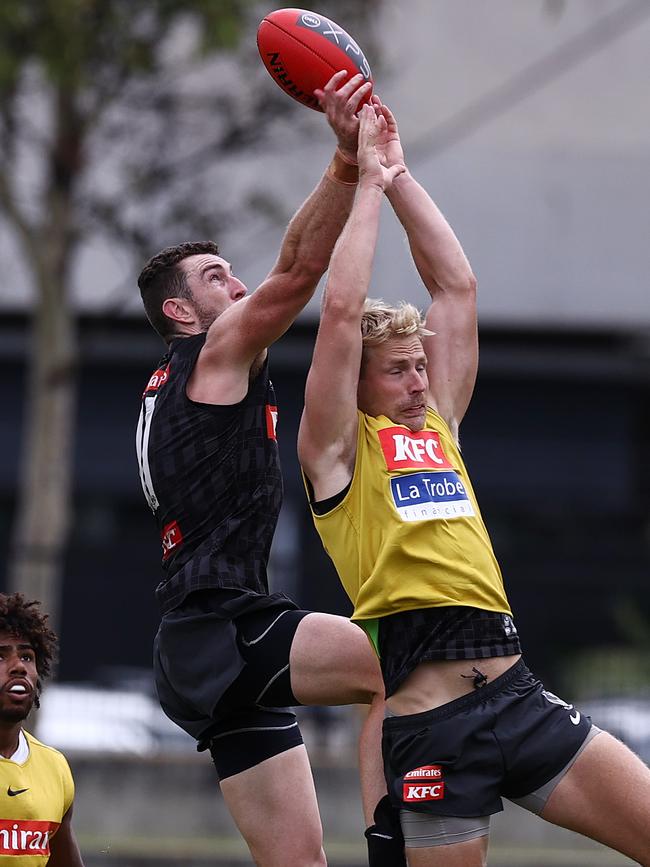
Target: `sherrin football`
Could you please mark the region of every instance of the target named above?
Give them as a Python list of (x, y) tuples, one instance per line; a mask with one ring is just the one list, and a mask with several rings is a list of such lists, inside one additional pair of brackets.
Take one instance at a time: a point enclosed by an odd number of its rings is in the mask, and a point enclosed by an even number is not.
[[(348, 71), (349, 77), (361, 73), (367, 82), (372, 80), (370, 67), (363, 53), (354, 39), (343, 29), (324, 15), (297, 8), (285, 8), (270, 12), (260, 23), (257, 34), (257, 43), (261, 58), (273, 79), (288, 95), (312, 109), (321, 110), (313, 91), (324, 87), (334, 73), (344, 69)], [(367, 102), (371, 95), (371, 90), (363, 101)]]

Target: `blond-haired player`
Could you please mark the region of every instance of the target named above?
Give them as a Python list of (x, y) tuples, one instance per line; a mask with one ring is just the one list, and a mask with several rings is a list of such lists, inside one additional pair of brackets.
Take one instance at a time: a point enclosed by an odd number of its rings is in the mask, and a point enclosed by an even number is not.
[[(551, 822), (580, 832), (650, 866), (650, 772), (631, 751), (544, 687), (525, 666), (500, 571), (460, 450), (457, 433), (473, 392), (477, 369), (476, 281), (457, 238), (427, 193), (407, 170), (387, 190), (388, 199), (406, 231), (414, 261), (432, 300), (424, 321), (413, 307), (366, 303), (380, 209), (345, 228), (333, 253), (299, 437), (299, 451), (316, 526), (354, 605), (353, 620), (365, 629), (380, 657), (389, 708), (383, 731), (384, 762), (390, 802), (399, 813), (410, 867), (482, 867), (486, 863), (490, 815), (501, 810), (504, 796)], [(405, 165), (395, 118), (376, 98), (374, 108), (386, 121), (386, 132), (377, 142), (377, 157), (385, 167)]]

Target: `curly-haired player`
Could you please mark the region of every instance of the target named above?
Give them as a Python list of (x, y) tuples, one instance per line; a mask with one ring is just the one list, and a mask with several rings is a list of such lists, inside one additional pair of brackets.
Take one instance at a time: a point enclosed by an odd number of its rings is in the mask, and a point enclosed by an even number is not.
[(15, 856), (15, 863), (29, 867), (84, 867), (71, 824), (74, 785), (72, 775), (65, 757), (58, 751), (41, 743), (21, 727), (33, 706), (38, 707), (42, 681), (50, 674), (57, 650), (57, 637), (47, 624), (48, 616), (40, 612), (38, 601), (27, 601), (19, 592), (11, 595), (0, 594), (0, 861), (6, 856)]

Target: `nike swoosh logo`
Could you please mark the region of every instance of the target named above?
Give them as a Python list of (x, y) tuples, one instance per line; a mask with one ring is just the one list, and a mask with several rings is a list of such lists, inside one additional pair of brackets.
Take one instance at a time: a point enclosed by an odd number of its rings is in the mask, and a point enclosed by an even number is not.
[(570, 717), (570, 721), (575, 725), (578, 725), (580, 721), (581, 715), (580, 717), (580, 712), (576, 710), (574, 714), (570, 714), (569, 719)]
[(10, 787), (12, 786), (9, 786), (7, 790), (7, 795), (11, 797), (21, 794), (29, 790), (29, 788), (15, 789), (15, 790)]

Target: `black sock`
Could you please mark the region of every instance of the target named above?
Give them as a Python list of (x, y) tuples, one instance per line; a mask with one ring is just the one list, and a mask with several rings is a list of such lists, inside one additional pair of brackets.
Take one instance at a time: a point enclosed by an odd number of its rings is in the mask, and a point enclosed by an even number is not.
[(374, 824), (365, 831), (368, 848), (369, 867), (406, 867), (406, 861), (404, 849), (404, 841), (398, 811), (391, 804), (387, 794), (379, 802), (374, 812)]

